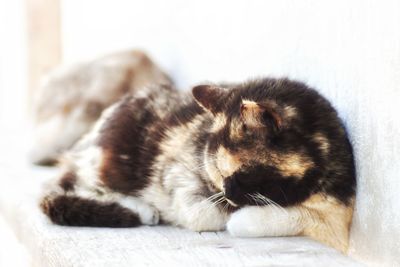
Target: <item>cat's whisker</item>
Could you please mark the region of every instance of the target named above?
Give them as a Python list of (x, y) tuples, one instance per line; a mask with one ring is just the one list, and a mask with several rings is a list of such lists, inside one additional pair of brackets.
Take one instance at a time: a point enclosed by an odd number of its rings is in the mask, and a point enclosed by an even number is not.
[(272, 208), (272, 211), (275, 213), (279, 212), (280, 210), (277, 206), (272, 203), (269, 198), (264, 197), (261, 195), (256, 195), (256, 199), (257, 199), (264, 205), (266, 205)]
[(212, 201), (210, 200), (214, 200), (214, 199), (219, 197), (223, 195), (223, 192), (218, 192), (220, 193), (217, 193), (213, 195), (212, 195), (205, 200), (207, 200)]
[(225, 201), (226, 201), (225, 197), (222, 197), (215, 202), (215, 206), (219, 205), (220, 204)]
[[(213, 195), (212, 195), (206, 199), (202, 200), (205, 201), (212, 202), (207, 207), (205, 210), (205, 212), (207, 212), (211, 209), (217, 206), (225, 201), (226, 201), (226, 199), (223, 192), (220, 192)], [(228, 211), (227, 210), (227, 208), (229, 204), (227, 201), (224, 206), (222, 208), (222, 212)]]
[(272, 204), (269, 198), (266, 197), (257, 192), (257, 193), (253, 195), (259, 200), (268, 205), (271, 205)]
[(271, 204), (278, 208), (282, 211), (286, 213), (287, 213), (287, 212), (283, 207), (272, 200), (270, 199), (268, 199)]
[(250, 194), (246, 194), (245, 197), (250, 201), (254, 201), (254, 202), (258, 207), (259, 205), (259, 204), (256, 198)]
[(281, 211), (285, 213), (287, 213), (287, 211), (280, 205), (274, 201), (269, 198), (268, 198), (264, 196), (258, 192), (257, 191), (256, 195), (258, 198), (263, 200), (267, 202), (265, 203), (269, 203), (269, 205), (270, 205), (277, 208)]
[(213, 209), (214, 208), (218, 205), (218, 201), (220, 201), (220, 198), (217, 198), (217, 200), (211, 201), (211, 204), (210, 202), (208, 206), (207, 204), (207, 207), (205, 211), (208, 212), (208, 211)]
[[(220, 203), (222, 203), (225, 199), (224, 194), (223, 192), (219, 192), (212, 195), (207, 198), (203, 199), (201, 202), (208, 202), (209, 205), (205, 205), (204, 208), (203, 212), (206, 213), (210, 210), (216, 206)], [(192, 216), (191, 211), (187, 211), (187, 216)], [(190, 202), (192, 200), (188, 199), (187, 198), (186, 202)]]
[(250, 195), (255, 202), (265, 205), (269, 205), (271, 204), (268, 200), (267, 198), (260, 197), (259, 195), (255, 194), (250, 194)]
[(226, 213), (228, 210), (229, 204), (230, 203), (226, 202), (222, 209), (222, 212)]
[(217, 196), (219, 197), (216, 197), (210, 200), (211, 204), (214, 206), (215, 206), (217, 202), (221, 200), (222, 196)]
[(207, 198), (203, 199), (202, 202), (210, 202), (206, 206), (205, 212), (207, 212), (215, 206), (216, 206), (215, 202), (219, 200), (222, 196), (223, 198), (223, 192), (219, 192), (212, 195)]

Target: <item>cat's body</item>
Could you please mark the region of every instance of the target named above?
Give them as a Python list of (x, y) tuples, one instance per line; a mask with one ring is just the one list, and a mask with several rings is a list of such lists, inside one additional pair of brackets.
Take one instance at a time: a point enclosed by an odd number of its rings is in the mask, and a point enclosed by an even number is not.
[(233, 86), (230, 90), (212, 86), (198, 86), (193, 89), (193, 94), (179, 92), (169, 87), (147, 87), (133, 95), (125, 98), (105, 111), (93, 130), (66, 154), (59, 179), (50, 185), (41, 204), (43, 210), (53, 222), (63, 225), (125, 227), (143, 224), (156, 224), (160, 221), (198, 231), (217, 231), (226, 229), (235, 236), (273, 236), (306, 235), (344, 251), (347, 247), (349, 227), (352, 215), (355, 185), (354, 169), (351, 148), (342, 125), (334, 110), (325, 99), (303, 84), (286, 80), (267, 79)]
[(33, 114), (35, 121), (35, 128), (33, 144), (30, 154), (30, 158), (33, 163), (44, 165), (53, 165), (62, 153), (72, 147), (76, 141), (89, 131), (100, 116), (103, 110), (119, 100), (127, 93), (134, 93), (138, 89), (153, 84), (171, 84), (171, 80), (143, 51), (131, 50), (112, 54), (87, 62), (57, 68), (48, 74), (35, 94)]

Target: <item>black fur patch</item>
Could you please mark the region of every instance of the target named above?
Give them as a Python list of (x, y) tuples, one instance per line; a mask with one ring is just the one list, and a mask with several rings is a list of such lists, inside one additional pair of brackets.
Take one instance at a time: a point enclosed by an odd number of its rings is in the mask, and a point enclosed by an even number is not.
[(255, 205), (262, 205), (262, 202), (255, 202), (250, 195), (258, 193), (268, 198), (282, 206), (288, 206), (300, 203), (308, 198), (312, 194), (318, 190), (317, 180), (322, 175), (315, 169), (309, 170), (302, 179), (298, 179), (295, 177), (283, 177), (276, 168), (265, 166), (255, 166), (248, 169), (244, 169), (237, 172), (225, 180), (226, 196), (237, 204), (242, 205), (248, 204)]
[[(208, 143), (212, 154), (222, 145), (228, 150), (239, 155), (245, 150), (249, 154), (257, 155), (264, 154), (266, 159), (271, 155), (298, 154), (312, 159), (314, 167), (306, 172), (300, 180), (295, 177), (281, 177), (277, 170), (280, 166), (262, 166), (256, 161), (245, 167), (227, 180), (227, 185), (237, 198), (241, 191), (262, 191), (273, 200), (282, 205), (291, 205), (302, 201), (313, 193), (320, 192), (334, 197), (343, 203), (348, 205), (355, 192), (356, 180), (352, 149), (347, 137), (343, 126), (336, 112), (329, 102), (317, 92), (302, 83), (285, 79), (265, 79), (232, 86), (232, 89), (225, 102), (223, 111), (227, 118), (227, 125), (218, 132), (210, 135)], [(282, 119), (282, 128), (277, 131), (268, 131), (272, 126), (266, 123), (263, 135), (243, 135), (242, 140), (231, 140), (230, 135), (230, 120), (238, 118), (243, 99), (260, 103), (273, 100)], [(316, 133), (327, 137), (329, 150), (326, 155), (318, 148), (318, 144), (313, 139)], [(293, 107), (297, 113), (287, 122), (283, 112), (285, 106)], [(243, 196), (241, 202), (247, 203)]]
[(62, 176), (59, 182), (60, 187), (65, 191), (71, 191), (74, 189), (77, 178), (76, 174), (74, 172), (70, 171), (68, 171)]
[(204, 113), (206, 112), (196, 103), (197, 102), (192, 101), (180, 107), (175, 110), (169, 115), (168, 115), (164, 121), (165, 125), (169, 127), (172, 127), (186, 124), (192, 121), (195, 117)]
[(45, 198), (40, 205), (44, 213), (50, 218), (52, 222), (60, 225), (73, 226), (111, 227), (133, 227), (141, 225), (138, 215), (116, 203), (104, 203), (93, 200), (80, 198), (80, 197), (62, 195), (53, 199)]
[(136, 99), (128, 97), (122, 102), (102, 128), (100, 137), (98, 141), (98, 145), (103, 148), (104, 154), (103, 166), (101, 168), (101, 179), (106, 186), (116, 191), (129, 194), (134, 194), (148, 185), (148, 178), (151, 174), (155, 157), (161, 152), (159, 146), (164, 137), (164, 132), (169, 128), (188, 123), (196, 116), (204, 113), (204, 110), (193, 101), (183, 106), (177, 106), (175, 110), (163, 118), (157, 116), (153, 109), (155, 95), (147, 98)]
[(134, 99), (127, 97), (114, 112), (107, 122), (103, 126), (98, 142), (98, 145), (103, 148), (105, 154), (101, 171), (101, 179), (106, 186), (116, 191), (124, 193), (133, 193), (144, 188), (147, 184), (153, 158), (159, 152), (156, 143), (159, 141), (154, 136), (149, 140), (150, 125), (159, 120), (151, 110), (146, 106), (150, 103), (148, 99)]
[(42, 166), (48, 166), (48, 167), (56, 165), (58, 162), (58, 160), (57, 159), (47, 158), (46, 159), (42, 159), (39, 161), (34, 162), (34, 164), (36, 164)]

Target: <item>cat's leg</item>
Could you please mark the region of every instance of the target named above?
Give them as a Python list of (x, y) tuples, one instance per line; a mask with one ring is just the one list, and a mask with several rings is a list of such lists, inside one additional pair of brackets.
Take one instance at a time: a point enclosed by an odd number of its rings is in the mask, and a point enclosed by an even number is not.
[(345, 205), (332, 198), (316, 194), (300, 205), (284, 208), (278, 208), (270, 205), (261, 207), (253, 206), (244, 208), (232, 214), (227, 224), (227, 229), (231, 235), (241, 237), (283, 236), (289, 236), (304, 235), (331, 246), (344, 252), (347, 251), (349, 231), (353, 209), (352, 204)]
[(98, 188), (90, 188), (80, 187), (79, 182), (76, 181), (72, 173), (65, 173), (57, 185), (53, 184), (51, 188), (41, 201), (40, 205), (43, 211), (50, 219), (54, 223), (62, 225), (78, 226), (115, 227), (134, 227), (142, 224), (151, 225), (158, 224), (159, 219), (159, 215), (157, 210), (136, 197), (121, 194), (112, 192), (105, 192)]
[(81, 151), (72, 151), (66, 155), (63, 164), (63, 169), (59, 178), (51, 181), (47, 186), (40, 204), (43, 211), (54, 223), (62, 225), (81, 226), (116, 227), (130, 227), (142, 224), (153, 225), (158, 223), (159, 217), (158, 212), (156, 209), (139, 198), (114, 191), (104, 185), (100, 178), (103, 159), (103, 153), (102, 149), (95, 146), (91, 146)]
[(206, 231), (220, 231), (225, 229), (228, 216), (224, 209), (217, 205), (218, 198), (207, 198), (201, 195), (197, 192), (179, 188), (176, 193), (172, 208), (176, 211), (176, 224), (177, 224), (191, 230), (199, 232)]
[[(130, 100), (126, 99), (106, 109), (92, 130), (77, 143), (72, 150), (68, 151), (64, 156), (61, 163), (62, 172), (58, 179), (53, 180), (46, 189), (40, 205), (44, 213), (55, 223), (63, 225), (82, 226), (127, 227), (145, 224), (153, 225), (158, 223), (159, 215), (156, 209), (139, 198), (121, 193), (111, 187), (115, 181), (125, 184), (125, 192), (135, 192), (140, 189), (135, 186), (137, 181), (131, 179), (133, 168), (124, 161), (127, 156), (121, 148), (110, 142), (107, 149), (98, 144), (98, 140), (102, 138), (105, 134), (112, 135), (111, 129), (115, 129), (114, 125), (106, 127), (106, 121), (115, 121), (110, 118), (125, 113), (130, 113), (123, 108), (132, 107), (125, 102)], [(128, 125), (135, 125), (134, 118), (129, 117), (129, 121), (124, 124)], [(118, 135), (114, 140), (119, 144), (121, 139)], [(110, 163), (110, 158), (117, 159)], [(128, 167), (130, 172), (123, 172)], [(136, 103), (131, 103), (134, 109)], [(112, 153), (116, 150), (120, 153)]]

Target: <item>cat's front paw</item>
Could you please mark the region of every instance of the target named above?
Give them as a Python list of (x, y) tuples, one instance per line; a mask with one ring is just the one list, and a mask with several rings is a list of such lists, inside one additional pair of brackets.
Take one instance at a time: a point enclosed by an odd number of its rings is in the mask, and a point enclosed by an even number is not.
[(139, 214), (142, 224), (147, 225), (157, 225), (159, 222), (159, 214), (158, 210), (150, 206), (147, 207), (143, 209), (141, 209)]
[(241, 237), (259, 237), (265, 235), (265, 231), (266, 215), (263, 209), (259, 207), (245, 207), (233, 213), (227, 223), (227, 230), (232, 236)]
[(187, 221), (184, 226), (185, 227), (193, 231), (198, 232), (219, 231), (221, 231), (225, 229), (225, 222), (226, 222), (219, 213), (215, 213), (215, 215), (213, 216), (209, 214), (205, 214), (204, 216), (199, 216), (190, 220)]
[(230, 234), (237, 237), (243, 237), (288, 236), (298, 235), (302, 230), (304, 228), (301, 222), (301, 212), (296, 209), (277, 208), (270, 205), (260, 207), (252, 206), (243, 208), (232, 214), (227, 224), (227, 229)]
[(120, 205), (130, 210), (138, 215), (142, 224), (147, 225), (156, 225), (159, 223), (159, 219), (160, 215), (158, 210), (152, 206), (144, 202), (137, 198), (128, 196), (121, 199), (118, 202)]
[(225, 229), (226, 219), (226, 215), (220, 211), (220, 209), (216, 207), (211, 203), (210, 204), (198, 203), (198, 204), (191, 206), (191, 208), (184, 213), (184, 218), (180, 224), (184, 227), (196, 232), (213, 231), (220, 231)]

